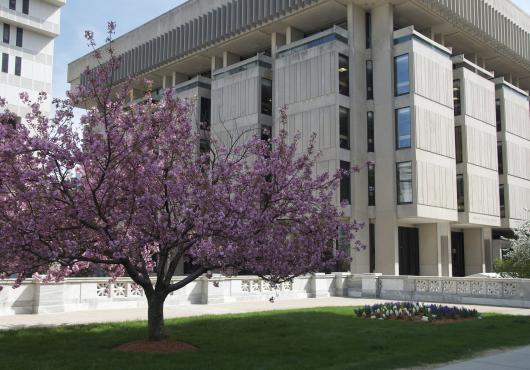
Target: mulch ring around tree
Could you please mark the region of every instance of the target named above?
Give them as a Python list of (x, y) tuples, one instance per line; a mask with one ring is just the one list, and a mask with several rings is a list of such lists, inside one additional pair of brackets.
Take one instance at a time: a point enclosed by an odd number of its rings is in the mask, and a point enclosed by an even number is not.
[(198, 350), (198, 348), (188, 343), (182, 342), (177, 341), (169, 339), (165, 339), (160, 341), (146, 341), (148, 340), (136, 341), (122, 344), (116, 347), (115, 349), (122, 352), (147, 353), (168, 353), (189, 352), (193, 352)]

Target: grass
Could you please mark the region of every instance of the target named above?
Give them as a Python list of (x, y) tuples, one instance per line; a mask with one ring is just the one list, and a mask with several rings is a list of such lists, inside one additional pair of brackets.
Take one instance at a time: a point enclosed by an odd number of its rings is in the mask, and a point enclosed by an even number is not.
[(211, 316), (166, 320), (166, 331), (173, 338), (199, 346), (199, 352), (171, 354), (134, 354), (117, 352), (113, 348), (122, 343), (143, 339), (146, 331), (144, 322), (139, 322), (30, 329), (0, 332), (0, 369), (234, 369), (386, 369), (410, 367), (444, 362), (467, 357), (486, 350), (530, 344), (530, 317), (488, 315), (482, 320), (443, 324), (435, 324), (355, 319), (352, 308), (320, 308), (306, 310), (280, 311), (235, 315)]

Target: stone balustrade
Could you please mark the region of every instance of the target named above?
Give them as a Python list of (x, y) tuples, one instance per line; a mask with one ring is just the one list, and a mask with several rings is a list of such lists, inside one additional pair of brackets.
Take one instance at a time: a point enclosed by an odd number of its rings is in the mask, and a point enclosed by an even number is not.
[[(184, 304), (200, 304), (263, 300), (267, 300), (272, 297), (283, 299), (294, 299), (339, 296), (432, 302), (438, 302), (464, 304), (479, 304), (530, 308), (530, 280), (521, 279), (467, 278), (397, 276), (382, 276), (378, 274), (352, 275), (348, 273), (334, 273), (330, 274), (315, 274), (299, 277), (291, 281), (275, 286), (255, 276), (226, 277), (221, 275), (215, 275), (210, 279), (203, 277), (189, 284), (184, 288), (171, 294), (166, 301), (166, 306), (176, 306)], [(104, 278), (72, 278), (60, 283), (42, 283), (31, 280), (24, 282), (19, 289), (11, 289), (14, 281), (4, 281), (0, 283), (4, 288), (0, 293), (0, 315), (51, 313), (78, 311), (138, 308), (147, 306), (142, 288), (129, 279), (125, 278), (110, 282)], [(183, 277), (175, 277), (175, 282)]]

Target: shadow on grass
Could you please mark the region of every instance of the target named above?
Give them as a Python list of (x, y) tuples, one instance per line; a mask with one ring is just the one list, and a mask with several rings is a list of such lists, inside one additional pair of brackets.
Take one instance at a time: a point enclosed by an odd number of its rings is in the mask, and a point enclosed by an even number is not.
[(352, 308), (325, 308), (293, 311), (277, 311), (237, 315), (213, 316), (166, 320), (166, 332), (171, 338), (189, 343), (199, 348), (197, 352), (170, 354), (144, 354), (120, 353), (114, 349), (117, 345), (146, 338), (146, 323), (138, 322), (21, 330), (0, 333), (1, 368), (12, 369), (207, 369), (386, 369), (416, 366), (450, 361), (490, 349), (530, 344), (530, 318), (492, 315), (482, 320), (436, 325), (421, 323), (361, 320), (354, 318)]

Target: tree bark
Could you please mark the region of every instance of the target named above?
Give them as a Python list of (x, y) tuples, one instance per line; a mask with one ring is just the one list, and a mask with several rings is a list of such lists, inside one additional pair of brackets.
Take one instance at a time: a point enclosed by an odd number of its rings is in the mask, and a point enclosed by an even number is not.
[(165, 297), (155, 293), (150, 297), (148, 297), (148, 337), (149, 341), (159, 341), (164, 339), (164, 315), (163, 311), (164, 307)]

